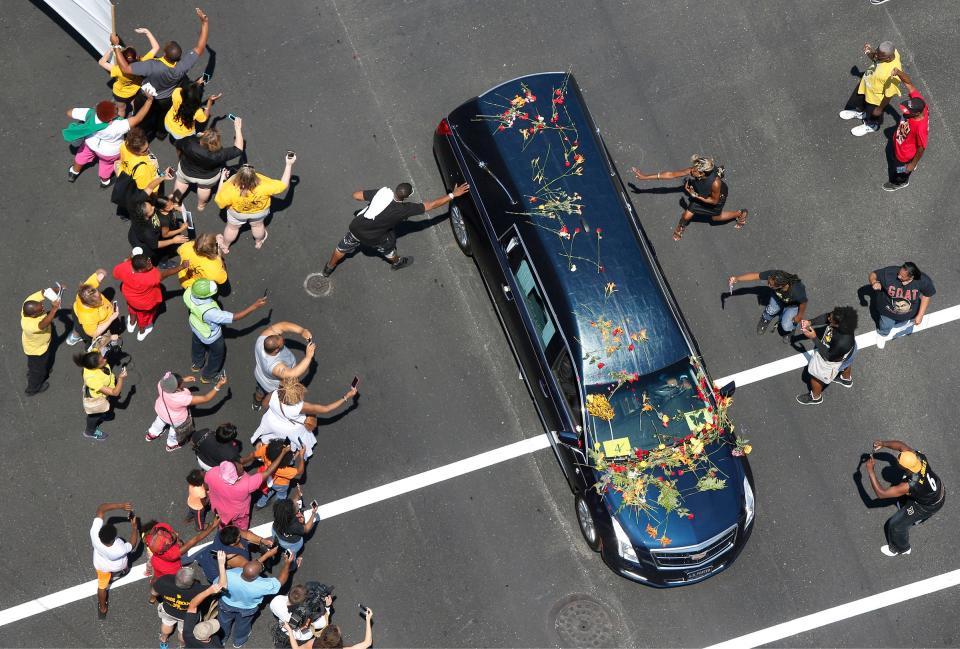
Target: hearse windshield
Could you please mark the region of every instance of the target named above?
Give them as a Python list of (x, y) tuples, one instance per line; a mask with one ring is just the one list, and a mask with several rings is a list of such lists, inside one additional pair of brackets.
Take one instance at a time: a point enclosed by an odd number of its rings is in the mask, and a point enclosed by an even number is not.
[(593, 385), (587, 391), (589, 404), (591, 395), (601, 395), (607, 399), (609, 409), (600, 399), (593, 407), (589, 408), (594, 442), (599, 443), (608, 460), (627, 455), (635, 449), (652, 450), (662, 443), (670, 445), (703, 427), (714, 416), (707, 408), (712, 406), (700, 397), (695, 370), (688, 357), (656, 372), (620, 383), (615, 382)]

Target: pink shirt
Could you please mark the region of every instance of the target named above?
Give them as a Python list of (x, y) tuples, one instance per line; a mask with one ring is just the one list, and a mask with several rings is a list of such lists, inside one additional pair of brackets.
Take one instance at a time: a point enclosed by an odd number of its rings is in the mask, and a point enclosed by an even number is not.
[(221, 479), (219, 466), (215, 466), (205, 473), (204, 481), (208, 489), (208, 495), (211, 507), (220, 517), (222, 527), (228, 525), (234, 525), (242, 529), (248, 529), (250, 521), (251, 493), (256, 491), (262, 486), (265, 473), (243, 474), (234, 485), (229, 485)]
[(155, 403), (155, 411), (158, 417), (166, 423), (173, 425), (178, 425), (186, 421), (189, 415), (189, 407), (192, 400), (192, 394), (188, 389), (184, 388), (174, 393), (164, 393), (158, 381), (157, 387), (158, 391), (158, 397)]

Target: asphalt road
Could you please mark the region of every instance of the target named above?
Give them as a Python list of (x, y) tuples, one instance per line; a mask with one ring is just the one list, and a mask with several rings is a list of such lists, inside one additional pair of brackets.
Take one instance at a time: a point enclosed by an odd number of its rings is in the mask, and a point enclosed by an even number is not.
[[(320, 269), (356, 207), (349, 192), (411, 179), (422, 201), (443, 192), (430, 148), (433, 129), (446, 111), (503, 80), (539, 70), (573, 69), (620, 171), (681, 168), (692, 152), (711, 153), (727, 166), (731, 208), (750, 207), (751, 221), (745, 230), (694, 224), (678, 245), (669, 238), (679, 212), (677, 194), (639, 191), (632, 198), (715, 377), (774, 361), (790, 351), (775, 338), (752, 333), (760, 307), (752, 294), (720, 302), (726, 275), (778, 266), (799, 273), (810, 291), (812, 314), (855, 301), (870, 269), (911, 259), (932, 276), (938, 289), (931, 311), (959, 303), (960, 291), (948, 194), (956, 184), (958, 73), (953, 60), (960, 6), (944, 1), (916, 4), (896, 0), (876, 9), (865, 1), (771, 3), (537, 2), (284, 3), (233, 2), (209, 5), (217, 112), (243, 116), (250, 162), (269, 175), (279, 176), (286, 148), (299, 152), (293, 200), (271, 220), (269, 243), (257, 253), (245, 232), (228, 259), (233, 290), (223, 305), (239, 310), (270, 287), (271, 317), (307, 324), (321, 344), (308, 398), (326, 402), (339, 396), (355, 372), (363, 379), (358, 407), (320, 428), (318, 454), (309, 465), (306, 495), (327, 502), (542, 432), (473, 263), (459, 254), (442, 214), (407, 229), (399, 248), (417, 263), (396, 274), (375, 258), (359, 255), (338, 268), (330, 296), (311, 299), (301, 288), (305, 276)], [(952, 395), (959, 358), (956, 322), (860, 354), (854, 390), (829, 389), (820, 408), (800, 408), (792, 398), (804, 388), (796, 371), (740, 389), (732, 413), (752, 442), (759, 512), (753, 537), (733, 569), (695, 586), (659, 592), (617, 578), (581, 543), (570, 494), (550, 451), (542, 451), (325, 521), (307, 547), (301, 576), (336, 584), (338, 621), (352, 643), (362, 636), (355, 601), (374, 607), (377, 646), (555, 646), (554, 611), (573, 594), (589, 595), (608, 612), (616, 645), (703, 646), (959, 567), (949, 544), (959, 517), (951, 504), (914, 534), (914, 554), (890, 560), (879, 553), (886, 510), (865, 507), (853, 480), (858, 457), (875, 437), (901, 438), (924, 450), (950, 490), (959, 480)], [(8, 254), (0, 258), (0, 288), (9, 330), (2, 343), (8, 493), (1, 504), (0, 610), (93, 578), (87, 530), (99, 502), (131, 499), (143, 516), (179, 521), (193, 457), (144, 443), (156, 382), (164, 370), (189, 368), (189, 331), (175, 302), (146, 342), (127, 341), (137, 393), (106, 429), (112, 437), (100, 445), (81, 438), (80, 375), (61, 344), (48, 393), (30, 399), (22, 395), (24, 364), (15, 323), (22, 297), (56, 279), (70, 286), (126, 256), (126, 233), (90, 171), (68, 186), (64, 111), (108, 97), (104, 75), (93, 58), (36, 7), (23, 2), (0, 17), (5, 198), (2, 202)], [(931, 107), (930, 149), (907, 190), (886, 194), (882, 135), (854, 139), (836, 115), (853, 86), (863, 42), (893, 39)], [(141, 582), (112, 592), (110, 618), (98, 623), (92, 598), (0, 628), (1, 646), (152, 646), (159, 623)], [(782, 646), (956, 646), (955, 592), (949, 590), (786, 639)], [(205, 424), (232, 420), (248, 435), (259, 421), (247, 406), (252, 386), (252, 345), (259, 314), (239, 324), (227, 347), (232, 399), (197, 413)], [(117, 22), (129, 41), (140, 24), (189, 48), (197, 34), (191, 3), (121, 3)], [(254, 647), (268, 644), (267, 618), (255, 625)], [(175, 160), (169, 143), (153, 146), (162, 164)], [(221, 229), (216, 213), (206, 211), (199, 228)], [(861, 307), (861, 332), (871, 326)]]

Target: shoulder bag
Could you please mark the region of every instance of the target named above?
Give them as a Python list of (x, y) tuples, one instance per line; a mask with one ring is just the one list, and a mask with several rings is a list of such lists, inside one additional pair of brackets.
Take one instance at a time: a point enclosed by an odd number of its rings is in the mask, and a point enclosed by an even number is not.
[(161, 388), (160, 393), (160, 397), (168, 416), (168, 424), (174, 428), (176, 439), (178, 446), (182, 446), (191, 436), (194, 430), (194, 422), (191, 414), (188, 409), (188, 415), (186, 420), (180, 424), (176, 425), (172, 424), (172, 417), (165, 401), (164, 394)]

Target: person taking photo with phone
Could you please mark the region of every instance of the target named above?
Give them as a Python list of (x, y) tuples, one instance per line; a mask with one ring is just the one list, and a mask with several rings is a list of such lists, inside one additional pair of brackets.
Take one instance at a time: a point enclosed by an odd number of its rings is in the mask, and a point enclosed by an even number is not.
[(249, 224), (254, 240), (255, 248), (260, 249), (268, 236), (264, 221), (270, 216), (272, 197), (286, 191), (291, 182), (292, 170), (297, 158), (295, 152), (289, 151), (285, 157), (285, 167), (280, 180), (274, 179), (258, 173), (252, 165), (245, 164), (231, 177), (227, 169), (222, 170), (215, 201), (219, 208), (227, 210), (227, 224), (222, 235), (217, 238), (222, 254), (228, 254), (231, 246), (237, 238), (242, 227)]
[(213, 400), (227, 382), (226, 377), (221, 376), (213, 387), (204, 395), (195, 395), (183, 384), (196, 382), (196, 377), (190, 376), (184, 377), (168, 370), (157, 384), (158, 396), (153, 408), (157, 416), (143, 438), (148, 442), (155, 440), (167, 430), (166, 452), (173, 452), (182, 447), (191, 436), (195, 428), (190, 410), (190, 406), (206, 404)]
[[(272, 324), (260, 332), (254, 344), (254, 361), (255, 391), (253, 395), (252, 409), (256, 412), (260, 411), (268, 394), (277, 390), (282, 379), (291, 378), (300, 379), (307, 373), (313, 360), (316, 348), (311, 332), (304, 327), (291, 322), (283, 321)], [(305, 342), (305, 356), (298, 362), (293, 352), (287, 345), (283, 335), (291, 332), (301, 337)]]
[[(23, 352), (27, 357), (27, 383), (24, 393), (29, 397), (43, 392), (49, 388), (48, 381), (51, 357), (51, 344), (53, 333), (53, 321), (61, 305), (62, 286), (59, 290), (51, 288), (34, 292), (23, 301), (21, 309), (21, 340)], [(51, 300), (49, 309), (44, 305), (45, 293), (55, 299)]]
[[(93, 548), (93, 563), (97, 576), (98, 619), (104, 619), (108, 612), (108, 591), (110, 583), (127, 572), (129, 565), (128, 557), (139, 544), (140, 538), (138, 520), (133, 511), (132, 503), (128, 502), (102, 503), (97, 509), (90, 531), (90, 537)], [(128, 542), (119, 538), (118, 531), (114, 525), (105, 521), (105, 517), (108, 512), (118, 510), (126, 511), (131, 527), (130, 536)]]
[(100, 424), (110, 416), (114, 399), (118, 398), (122, 392), (127, 374), (126, 367), (122, 367), (118, 375), (114, 374), (106, 358), (96, 346), (91, 351), (75, 355), (73, 360), (83, 371), (83, 405), (86, 416), (86, 425), (83, 435), (87, 438), (102, 442), (109, 435), (100, 429)]
[(295, 631), (288, 622), (284, 622), (284, 630), (288, 632), (291, 649), (312, 649), (316, 648), (329, 649), (368, 649), (373, 645), (372, 628), (373, 610), (367, 607), (362, 607), (361, 613), (365, 620), (365, 636), (363, 641), (352, 645), (345, 645), (341, 631), (338, 625), (328, 624), (323, 628), (315, 638), (302, 643), (297, 639)]

